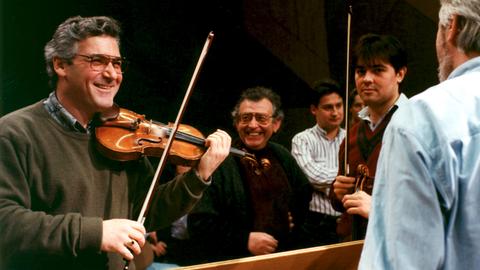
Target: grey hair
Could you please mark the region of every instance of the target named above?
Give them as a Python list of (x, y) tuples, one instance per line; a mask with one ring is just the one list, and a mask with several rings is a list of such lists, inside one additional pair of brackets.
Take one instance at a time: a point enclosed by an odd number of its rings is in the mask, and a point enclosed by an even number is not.
[(445, 27), (449, 26), (453, 15), (457, 15), (458, 20), (459, 33), (456, 42), (457, 42), (457, 46), (463, 53), (476, 52), (480, 52), (480, 0), (440, 0), (441, 6), (439, 13), (439, 22), (440, 26)]
[(66, 60), (69, 64), (77, 52), (78, 46), (78, 42), (86, 39), (90, 37), (106, 35), (115, 38), (120, 47), (120, 38), (121, 28), (119, 22), (112, 18), (104, 16), (88, 17), (75, 16), (69, 18), (59, 25), (50, 41), (44, 46), (44, 54), (46, 65), (46, 70), (50, 80), (50, 86), (55, 87), (58, 79), (53, 66), (53, 60), (55, 57)]
[(234, 126), (237, 122), (239, 111), (239, 107), (243, 101), (248, 100), (256, 102), (261, 100), (265, 98), (272, 103), (273, 111), (272, 117), (277, 120), (281, 120), (284, 118), (284, 114), (281, 108), (281, 100), (280, 96), (268, 88), (260, 86), (256, 86), (258, 87), (249, 88), (243, 91), (232, 112), (231, 113), (233, 120)]

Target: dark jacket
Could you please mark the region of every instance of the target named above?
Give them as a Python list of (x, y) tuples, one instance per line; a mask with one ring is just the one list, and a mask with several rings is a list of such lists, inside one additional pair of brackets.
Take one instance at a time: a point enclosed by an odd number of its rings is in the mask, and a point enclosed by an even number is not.
[[(191, 239), (205, 246), (200, 252), (204, 252), (204, 257), (211, 261), (247, 256), (251, 255), (248, 250), (248, 238), (253, 226), (253, 215), (250, 203), (248, 191), (245, 187), (245, 182), (240, 171), (240, 161), (238, 157), (228, 157), (213, 175), (212, 184), (206, 191), (203, 197), (190, 214), (188, 218), (188, 227)], [(292, 215), (295, 226), (289, 237), (294, 240), (308, 210), (312, 189), (309, 182), (288, 150), (278, 144), (270, 142), (267, 146), (278, 159), (287, 176), (291, 191), (289, 203), (289, 210)], [(285, 250), (295, 248), (294, 241), (290, 243), (279, 243), (279, 248)]]

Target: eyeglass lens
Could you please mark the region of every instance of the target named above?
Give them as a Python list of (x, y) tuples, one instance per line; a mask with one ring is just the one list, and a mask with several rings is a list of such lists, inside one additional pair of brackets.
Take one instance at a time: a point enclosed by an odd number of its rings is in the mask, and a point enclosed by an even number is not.
[(113, 67), (116, 72), (121, 73), (125, 72), (126, 68), (126, 62), (123, 58), (119, 57), (115, 57), (104, 55), (99, 54), (89, 55), (80, 55), (79, 53), (79, 56), (84, 57), (90, 62), (90, 67), (95, 71), (104, 71), (111, 62)]
[(239, 115), (240, 120), (243, 124), (247, 124), (251, 122), (253, 118), (260, 124), (267, 124), (272, 116), (266, 115), (268, 114), (258, 113), (244, 113)]

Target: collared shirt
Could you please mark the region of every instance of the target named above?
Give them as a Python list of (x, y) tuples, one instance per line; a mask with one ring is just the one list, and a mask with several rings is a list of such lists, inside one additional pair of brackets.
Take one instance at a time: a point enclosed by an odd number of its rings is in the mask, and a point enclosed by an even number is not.
[(480, 269), (480, 219), (478, 202), (480, 197), (480, 87), (480, 57), (476, 57), (462, 64), (453, 71), (447, 80), (412, 98), (408, 104), (398, 109), (386, 130), (378, 164), (369, 223), (359, 269)]
[(393, 106), (392, 106), (386, 111), (384, 115), (380, 117), (377, 123), (373, 123), (370, 118), (370, 114), (369, 107), (367, 106), (365, 107), (360, 111), (358, 113), (359, 118), (367, 121), (369, 128), (373, 131), (378, 127), (385, 117), (395, 106), (395, 105), (398, 107), (405, 103), (408, 99), (403, 93), (401, 93)]
[(60, 103), (54, 90), (49, 96), (43, 103), (45, 108), (50, 115), (62, 126), (71, 131), (83, 133), (90, 133), (90, 128), (91, 130), (90, 124), (86, 129), (78, 122), (76, 118), (65, 109)]
[(334, 210), (328, 197), (329, 188), (338, 173), (338, 155), (339, 147), (345, 136), (345, 130), (340, 128), (336, 137), (332, 140), (327, 137), (327, 132), (317, 125), (295, 135), (292, 141), (292, 154), (314, 188), (314, 192), (310, 204), (310, 210), (316, 212), (336, 216), (341, 214)]

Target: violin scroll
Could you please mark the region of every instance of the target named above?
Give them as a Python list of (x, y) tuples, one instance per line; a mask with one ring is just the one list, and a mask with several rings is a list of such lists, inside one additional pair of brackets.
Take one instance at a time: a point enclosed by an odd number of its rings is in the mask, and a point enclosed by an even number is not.
[(359, 164), (357, 167), (355, 181), (355, 187), (354, 191), (363, 191), (367, 193), (367, 194), (371, 194), (373, 189), (373, 183), (374, 179), (369, 173), (369, 168), (364, 164)]
[(270, 169), (271, 165), (270, 161), (266, 158), (261, 158), (259, 163), (257, 159), (254, 154), (249, 153), (245, 152), (245, 156), (241, 158), (248, 163), (256, 175), (260, 175), (263, 171)]
[(357, 174), (355, 180), (355, 191), (363, 191), (365, 183), (366, 183), (369, 176), (369, 170), (367, 166), (363, 164), (359, 164), (357, 167)]

